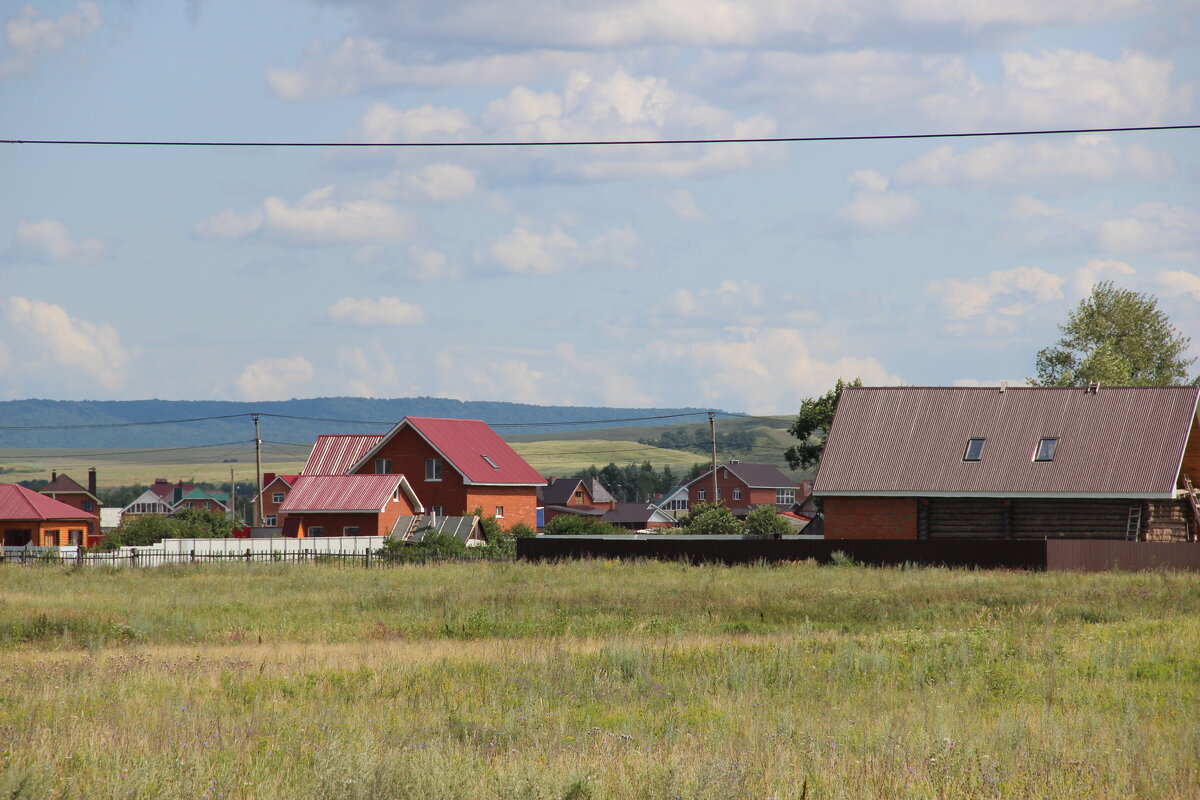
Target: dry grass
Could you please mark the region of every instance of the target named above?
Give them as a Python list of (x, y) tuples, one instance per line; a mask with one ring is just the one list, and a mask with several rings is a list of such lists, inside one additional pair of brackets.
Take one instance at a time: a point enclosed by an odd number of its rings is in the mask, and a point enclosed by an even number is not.
[(742, 798), (878, 798), (1194, 798), (1200, 791), (1197, 748), (1200, 678), (1200, 576), (1167, 574), (1090, 576), (796, 566), (732, 568), (593, 562), (567, 565), (460, 564), (365, 571), (312, 567), (215, 567), (127, 572), (0, 568), (0, 795), (22, 797), (373, 798)]

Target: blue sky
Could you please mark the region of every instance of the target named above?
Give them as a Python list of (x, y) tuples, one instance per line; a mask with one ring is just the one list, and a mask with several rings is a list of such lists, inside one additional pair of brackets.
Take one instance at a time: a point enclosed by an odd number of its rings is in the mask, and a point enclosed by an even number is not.
[[(1200, 354), (1200, 133), (1192, 132), (877, 142), (528, 149), (128, 148), (0, 145), (0, 399), (272, 399), (326, 395), (432, 396), (555, 404), (705, 406), (783, 414), (844, 376), (875, 384), (987, 384), (1031, 375), (1036, 351), (1057, 339), (1056, 326), (1098, 279), (1153, 294)], [(0, 139), (423, 141), (700, 138), (844, 135), (1187, 124), (1200, 122), (1200, 4), (1170, 0), (1015, 0), (999, 3), (903, 0), (857, 3), (802, 0), (415, 1), (329, 0), (48, 2), (0, 5)]]

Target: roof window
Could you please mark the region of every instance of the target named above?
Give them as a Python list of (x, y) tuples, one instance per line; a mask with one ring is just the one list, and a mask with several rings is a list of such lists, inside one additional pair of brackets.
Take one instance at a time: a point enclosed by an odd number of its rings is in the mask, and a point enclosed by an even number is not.
[(971, 438), (968, 441), (962, 460), (968, 462), (981, 461), (981, 457), (986, 439), (982, 438)]
[(489, 466), (496, 470), (500, 469), (498, 465), (486, 454), (482, 454), (482, 457)]
[(1039, 442), (1033, 458), (1034, 461), (1053, 461), (1059, 439), (1057, 438), (1042, 438)]

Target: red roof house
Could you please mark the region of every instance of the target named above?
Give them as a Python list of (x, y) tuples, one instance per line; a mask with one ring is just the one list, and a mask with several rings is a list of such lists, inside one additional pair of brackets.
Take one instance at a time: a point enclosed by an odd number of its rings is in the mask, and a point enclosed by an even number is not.
[(85, 512), (97, 514), (97, 520), (87, 522), (87, 536), (95, 536), (99, 534), (99, 516), (102, 503), (97, 494), (96, 485), (96, 472), (94, 468), (89, 471), (89, 487), (85, 488), (65, 474), (53, 472), (51, 482), (41, 489), (40, 493)]
[(257, 503), (261, 502), (262, 518), (262, 525), (269, 527), (273, 527), (277, 525), (281, 515), (279, 509), (300, 476), (296, 475), (286, 475), (271, 473), (264, 473), (261, 493), (261, 499), (257, 496), (253, 502)]
[(317, 439), (301, 474), (306, 476), (323, 475), (343, 475), (348, 473), (351, 467), (380, 442), (384, 437), (378, 434), (321, 434)]
[(98, 523), (98, 515), (84, 511), (21, 486), (12, 484), (0, 484), (0, 532), (3, 536), (4, 546), (39, 546), (86, 545), (87, 523)]
[(300, 476), (278, 509), (283, 521), (286, 535), (301, 537), (326, 536), (384, 536), (389, 534), (399, 518), (422, 513), (424, 509), (405, 476), (394, 474), (362, 474), (358, 475), (336, 475)]

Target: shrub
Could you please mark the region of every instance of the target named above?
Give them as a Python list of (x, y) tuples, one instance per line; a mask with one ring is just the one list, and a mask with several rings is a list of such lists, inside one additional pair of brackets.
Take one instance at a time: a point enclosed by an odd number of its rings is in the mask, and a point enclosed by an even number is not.
[(734, 535), (743, 533), (744, 525), (735, 518), (730, 510), (722, 503), (699, 503), (692, 506), (690, 513), (684, 525), (684, 533), (692, 535)]
[(99, 545), (99, 549), (112, 550), (124, 546), (141, 546), (152, 545), (169, 538), (228, 538), (232, 535), (233, 523), (228, 517), (219, 513), (200, 509), (185, 509), (172, 516), (146, 515), (129, 520), (107, 534)]
[(793, 527), (782, 517), (778, 514), (773, 506), (767, 505), (761, 505), (754, 508), (747, 516), (745, 523), (745, 530), (746, 534), (767, 535), (780, 535), (790, 533)]
[(569, 514), (564, 514), (555, 518), (545, 526), (545, 533), (549, 535), (621, 535), (627, 532), (596, 517), (586, 517)]

